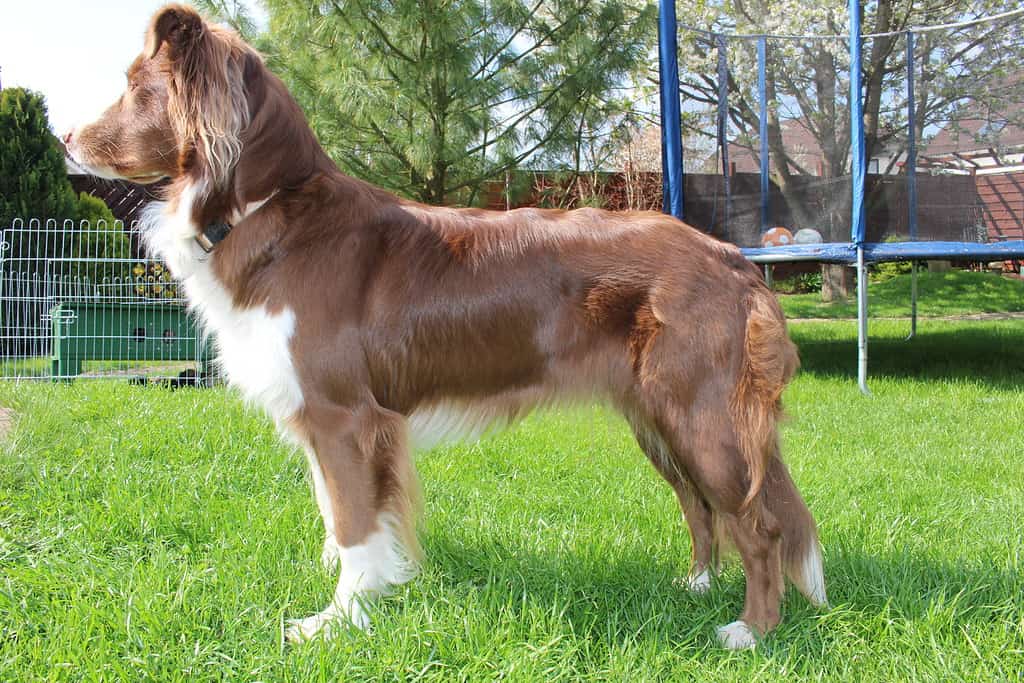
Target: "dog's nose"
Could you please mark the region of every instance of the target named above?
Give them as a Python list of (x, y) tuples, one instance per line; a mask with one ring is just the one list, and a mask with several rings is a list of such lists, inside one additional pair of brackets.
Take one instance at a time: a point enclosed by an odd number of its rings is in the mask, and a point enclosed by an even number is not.
[(70, 145), (74, 132), (74, 127), (72, 126), (65, 134), (63, 137), (63, 141), (66, 146)]

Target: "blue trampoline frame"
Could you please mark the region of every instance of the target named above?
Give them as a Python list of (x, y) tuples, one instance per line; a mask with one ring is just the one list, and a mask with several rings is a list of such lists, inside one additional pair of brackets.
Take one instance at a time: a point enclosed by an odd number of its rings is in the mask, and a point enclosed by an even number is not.
[[(907, 30), (908, 157), (907, 164), (911, 172), (907, 172), (910, 242), (866, 243), (865, 180), (866, 164), (863, 114), (862, 51), (860, 0), (848, 0), (849, 27), (851, 145), (852, 199), (851, 242), (792, 245), (778, 247), (742, 249), (743, 254), (753, 262), (763, 264), (804, 261), (851, 265), (856, 267), (858, 312), (858, 384), (863, 393), (870, 394), (867, 384), (868, 355), (867, 351), (868, 331), (867, 264), (890, 261), (923, 260), (998, 260), (1024, 257), (1024, 240), (983, 243), (939, 241), (917, 242), (917, 231), (916, 154), (914, 96), (914, 32)], [(684, 220), (680, 92), (677, 56), (677, 26), (675, 0), (659, 0), (659, 46), (664, 212)], [(762, 233), (769, 228), (769, 156), (767, 145), (766, 48), (767, 35), (757, 40), (760, 142), (761, 218)], [(912, 287), (912, 337), (916, 328), (916, 267)], [(726, 105), (720, 93), (718, 121), (721, 127)], [(721, 81), (725, 69), (720, 56), (718, 68)]]

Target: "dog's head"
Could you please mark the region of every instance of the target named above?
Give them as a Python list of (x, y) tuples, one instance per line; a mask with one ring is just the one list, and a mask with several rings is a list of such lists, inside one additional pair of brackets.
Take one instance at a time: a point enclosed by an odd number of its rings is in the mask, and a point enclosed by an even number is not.
[(191, 8), (172, 4), (158, 11), (151, 21), (144, 50), (128, 68), (126, 90), (97, 120), (69, 131), (64, 138), (70, 156), (95, 175), (144, 183), (191, 174), (214, 187), (226, 188), (241, 153), (241, 137), (250, 120), (250, 107), (247, 101), (246, 82), (262, 69), (258, 55), (231, 31), (207, 23)]

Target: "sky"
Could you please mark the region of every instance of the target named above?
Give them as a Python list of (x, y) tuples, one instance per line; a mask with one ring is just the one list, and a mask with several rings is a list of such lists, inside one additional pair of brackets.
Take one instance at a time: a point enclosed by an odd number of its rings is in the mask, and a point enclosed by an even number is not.
[(152, 14), (168, 0), (0, 0), (0, 80), (4, 88), (19, 86), (40, 92), (46, 97), (51, 125), (55, 133), (61, 134), (77, 123), (91, 120), (119, 97), (125, 85), (125, 70), (142, 50), (145, 32)]

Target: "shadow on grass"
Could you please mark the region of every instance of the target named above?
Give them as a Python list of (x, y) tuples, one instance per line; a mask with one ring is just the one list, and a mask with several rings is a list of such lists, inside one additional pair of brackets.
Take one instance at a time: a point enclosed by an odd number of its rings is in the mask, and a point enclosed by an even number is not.
[[(940, 323), (930, 322), (919, 325), (917, 337), (908, 341), (902, 338), (909, 330), (909, 324), (886, 323), (881, 329), (885, 336), (868, 334), (869, 377), (881, 377), (979, 381), (998, 388), (1015, 388), (1024, 384), (1024, 325), (1011, 326), (1004, 323)], [(855, 323), (805, 323), (791, 326), (791, 334), (800, 349), (802, 372), (827, 377), (847, 377), (855, 381), (857, 374), (857, 347)]]
[(718, 651), (713, 627), (733, 621), (743, 608), (743, 585), (738, 573), (723, 581), (721, 590), (708, 595), (696, 595), (673, 584), (673, 579), (686, 571), (688, 556), (677, 563), (654, 561), (642, 551), (601, 560), (594, 551), (577, 553), (571, 550), (546, 552), (498, 539), (488, 539), (485, 547), (477, 543), (465, 543), (454, 535), (436, 534), (425, 543), (429, 573), (440, 576), (454, 597), (472, 605), (481, 618), (494, 625), (510, 618), (521, 625), (538, 618), (556, 619), (564, 630), (586, 640), (600, 642), (612, 649), (627, 643), (654, 643), (660, 648), (679, 647)]
[[(673, 578), (686, 568), (687, 557), (677, 563), (653, 562), (642, 554), (605, 560), (572, 553), (545, 553), (497, 541), (485, 548), (461, 544), (452, 538), (436, 536), (428, 542), (429, 564), (457, 594), (470, 595), (492, 624), (509, 618), (528, 623), (533, 608), (556, 615), (567, 631), (615, 650), (629, 643), (731, 656), (716, 644), (715, 627), (735, 620), (743, 608), (745, 581), (738, 559), (728, 563), (709, 594), (697, 595), (673, 584)], [(1022, 609), (1013, 602), (1022, 589), (1021, 577), (983, 562), (958, 564), (923, 556), (866, 553), (861, 549), (838, 549), (832, 552), (826, 547), (826, 578), (831, 608), (813, 608), (791, 585), (786, 592), (781, 626), (759, 647), (763, 654), (790, 653), (810, 662), (831, 660), (829, 645), (858, 633), (860, 637), (875, 638), (878, 621), (904, 623), (906, 630), (923, 629), (935, 637), (959, 638), (962, 631), (999, 621), (1013, 624), (1021, 618)]]

